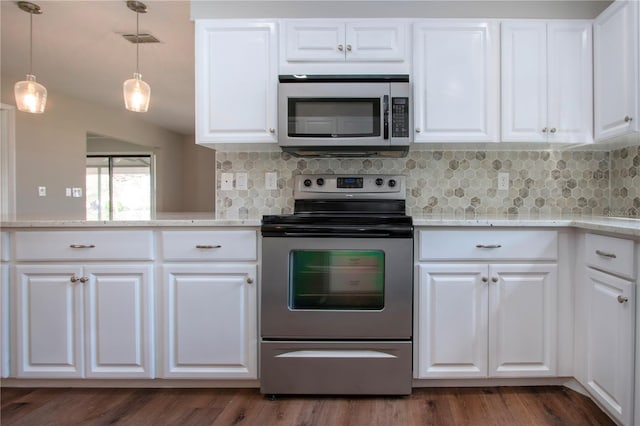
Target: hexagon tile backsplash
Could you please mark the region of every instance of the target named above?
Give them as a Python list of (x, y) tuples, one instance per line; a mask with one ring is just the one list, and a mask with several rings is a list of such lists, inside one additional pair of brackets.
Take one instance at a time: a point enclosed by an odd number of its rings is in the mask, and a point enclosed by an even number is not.
[[(217, 181), (223, 172), (247, 172), (249, 190), (221, 190), (218, 183), (216, 202), (217, 217), (221, 219), (259, 219), (264, 214), (285, 214), (293, 212), (293, 175), (307, 173), (327, 173), (334, 174), (367, 173), (403, 174), (407, 176), (407, 213), (417, 217), (474, 219), (472, 218), (532, 218), (611, 215), (629, 217), (640, 217), (640, 145), (608, 152), (594, 151), (456, 151), (452, 150), (412, 151), (404, 159), (302, 159), (278, 152), (216, 152)], [(265, 190), (265, 172), (278, 172), (278, 190)], [(500, 172), (509, 173), (509, 190), (497, 190), (497, 177)]]

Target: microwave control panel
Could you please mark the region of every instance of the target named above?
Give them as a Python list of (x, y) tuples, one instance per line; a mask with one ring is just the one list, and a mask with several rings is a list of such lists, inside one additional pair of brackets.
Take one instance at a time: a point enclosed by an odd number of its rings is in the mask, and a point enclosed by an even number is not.
[(391, 109), (392, 117), (392, 137), (398, 137), (402, 138), (409, 137), (409, 97), (392, 97), (392, 111)]

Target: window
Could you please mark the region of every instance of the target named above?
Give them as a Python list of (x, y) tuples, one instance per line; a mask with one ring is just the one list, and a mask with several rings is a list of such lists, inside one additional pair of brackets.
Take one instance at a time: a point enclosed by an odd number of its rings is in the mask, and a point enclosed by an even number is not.
[(152, 214), (153, 175), (152, 166), (152, 157), (148, 155), (88, 155), (86, 166), (86, 220), (141, 220), (150, 219)]

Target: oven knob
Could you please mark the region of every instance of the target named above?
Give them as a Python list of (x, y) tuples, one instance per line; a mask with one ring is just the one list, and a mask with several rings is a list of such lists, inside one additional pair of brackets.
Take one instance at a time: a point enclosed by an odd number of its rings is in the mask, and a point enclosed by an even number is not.
[(309, 179), (305, 179), (303, 183), (305, 187), (310, 187), (312, 185), (312, 181)]
[(376, 178), (375, 183), (378, 187), (379, 186), (383, 185), (384, 181), (382, 178)]
[(320, 186), (324, 185), (325, 182), (323, 178), (317, 178), (316, 182), (318, 186)]
[(390, 179), (388, 182), (389, 187), (395, 187), (396, 185), (396, 180), (394, 179)]

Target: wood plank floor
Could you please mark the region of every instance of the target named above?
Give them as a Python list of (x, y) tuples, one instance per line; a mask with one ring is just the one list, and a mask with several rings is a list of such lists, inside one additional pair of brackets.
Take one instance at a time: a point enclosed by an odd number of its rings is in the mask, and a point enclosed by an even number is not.
[(332, 426), (345, 425), (369, 426), (381, 425), (510, 425), (613, 425), (610, 419), (588, 398), (564, 387), (546, 386), (540, 387), (434, 388), (417, 388), (409, 397), (305, 397), (295, 396), (279, 397), (274, 401), (267, 399), (256, 389), (106, 389), (84, 388), (1, 388), (0, 422), (2, 426), (19, 425), (39, 426), (46, 425), (278, 425)]

